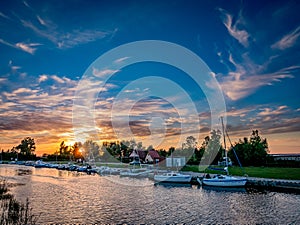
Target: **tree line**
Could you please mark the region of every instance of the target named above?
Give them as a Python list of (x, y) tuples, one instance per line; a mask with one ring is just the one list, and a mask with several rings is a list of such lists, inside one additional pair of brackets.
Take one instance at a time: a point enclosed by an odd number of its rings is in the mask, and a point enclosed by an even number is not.
[[(88, 140), (83, 143), (79, 142), (75, 142), (72, 146), (67, 146), (64, 141), (61, 142), (58, 149), (52, 154), (44, 154), (43, 158), (53, 161), (70, 160), (74, 161), (78, 160), (95, 161), (111, 161), (118, 160), (122, 162), (129, 162), (129, 156), (134, 149), (138, 149), (146, 152), (153, 149), (151, 145), (147, 147), (143, 146), (142, 142), (137, 142), (134, 140), (129, 140), (107, 142), (103, 142), (102, 146), (92, 140)], [(171, 146), (168, 150), (162, 149), (158, 149), (156, 150), (161, 157), (178, 156), (186, 156), (188, 160), (188, 164), (199, 164), (200, 162), (216, 164), (224, 159), (224, 147), (221, 143), (222, 133), (218, 130), (212, 130), (209, 135), (205, 137), (203, 141), (199, 144), (195, 137), (191, 136), (187, 137), (181, 148), (177, 149)], [(240, 163), (244, 166), (262, 166), (271, 161), (270, 157), (268, 155), (269, 151), (268, 146), (267, 139), (260, 137), (258, 130), (253, 130), (249, 138), (245, 137), (237, 142), (231, 145), (228, 150), (228, 155), (236, 166)], [(36, 159), (35, 151), (36, 149), (34, 139), (30, 137), (25, 137), (18, 146), (14, 147), (6, 152), (2, 151), (2, 159), (10, 160), (15, 157), (19, 160), (32, 160)], [(211, 152), (215, 152), (215, 154), (210, 154)]]

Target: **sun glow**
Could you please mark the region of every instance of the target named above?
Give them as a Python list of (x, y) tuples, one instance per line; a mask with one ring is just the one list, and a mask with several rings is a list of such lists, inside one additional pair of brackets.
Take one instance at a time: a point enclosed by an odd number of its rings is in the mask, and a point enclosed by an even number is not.
[(67, 146), (73, 146), (75, 143), (75, 141), (74, 141), (68, 140), (70, 141), (66, 141), (65, 144)]

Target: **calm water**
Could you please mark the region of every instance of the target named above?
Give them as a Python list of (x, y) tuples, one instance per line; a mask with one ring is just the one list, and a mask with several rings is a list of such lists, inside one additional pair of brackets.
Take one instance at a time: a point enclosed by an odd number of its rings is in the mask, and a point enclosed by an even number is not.
[(59, 171), (55, 169), (37, 168), (9, 165), (0, 165), (0, 174), (10, 183), (21, 184), (12, 186), (11, 191), (19, 200), (24, 201), (29, 198), (34, 215), (40, 215), (38, 220), (39, 224), (56, 223), (62, 224), (71, 223), (86, 223), (91, 224), (98, 223), (122, 223), (139, 224), (144, 223), (165, 224), (169, 223), (204, 224), (293, 224), (300, 224), (300, 195), (274, 192), (251, 192), (244, 189), (236, 189), (231, 191), (215, 189), (211, 189), (195, 186), (158, 185), (154, 186), (152, 180), (144, 179), (120, 178), (119, 176), (103, 177), (96, 175), (86, 175), (75, 172)]

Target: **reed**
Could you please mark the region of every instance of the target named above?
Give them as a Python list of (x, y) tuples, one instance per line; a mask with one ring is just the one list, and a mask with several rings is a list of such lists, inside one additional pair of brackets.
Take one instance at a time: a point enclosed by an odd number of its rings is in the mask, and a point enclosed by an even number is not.
[(1, 205), (0, 211), (1, 215), (0, 216), (0, 224), (7, 225), (31, 225), (36, 224), (38, 218), (32, 214), (32, 209), (30, 208), (30, 204), (28, 199), (27, 199), (25, 204), (22, 203), (16, 200), (16, 198), (8, 192), (8, 188), (7, 184), (5, 180), (1, 180), (3, 181), (0, 181), (0, 207)]

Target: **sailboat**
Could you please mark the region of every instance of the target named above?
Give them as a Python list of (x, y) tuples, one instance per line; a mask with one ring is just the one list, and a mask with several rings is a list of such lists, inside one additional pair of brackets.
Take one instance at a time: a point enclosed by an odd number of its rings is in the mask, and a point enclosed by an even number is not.
[(154, 177), (154, 181), (157, 182), (177, 183), (190, 183), (192, 178), (192, 176), (187, 174), (182, 174), (178, 172), (172, 172), (174, 171), (167, 173), (159, 175), (160, 174), (156, 174)]
[(202, 183), (203, 185), (219, 187), (243, 187), (246, 185), (247, 179), (248, 178), (242, 177), (234, 177), (229, 175), (228, 166), (228, 158), (227, 154), (226, 145), (225, 131), (224, 127), (223, 118), (221, 117), (222, 124), (222, 128), (224, 140), (225, 158), (225, 162), (226, 166), (224, 169), (226, 173), (226, 175), (215, 175), (214, 177), (210, 177), (210, 175), (207, 176), (203, 178)]

